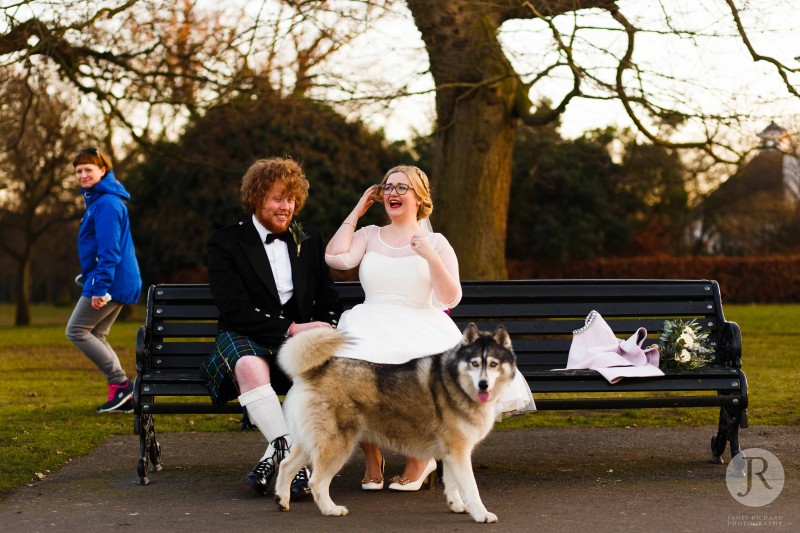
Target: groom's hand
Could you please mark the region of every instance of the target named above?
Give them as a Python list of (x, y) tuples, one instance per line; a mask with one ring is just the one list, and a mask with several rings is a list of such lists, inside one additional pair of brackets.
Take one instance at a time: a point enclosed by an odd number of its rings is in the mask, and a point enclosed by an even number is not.
[(287, 332), (287, 336), (293, 336), (303, 331), (322, 327), (323, 328), (333, 328), (328, 322), (314, 321), (315, 322), (301, 323), (299, 324), (294, 322), (291, 324)]

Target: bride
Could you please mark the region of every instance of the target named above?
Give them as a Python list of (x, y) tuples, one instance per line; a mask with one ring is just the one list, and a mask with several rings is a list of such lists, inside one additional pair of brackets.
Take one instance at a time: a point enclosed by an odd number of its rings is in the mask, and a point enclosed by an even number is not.
[[(343, 270), (359, 267), (359, 279), (365, 293), (365, 301), (341, 316), (338, 328), (355, 341), (340, 355), (383, 364), (402, 364), (412, 359), (446, 351), (460, 341), (462, 334), (444, 310), (455, 307), (462, 297), (456, 256), (445, 236), (431, 231), (426, 219), (433, 209), (428, 178), (422, 170), (413, 166), (397, 166), (387, 172), (379, 185), (369, 187), (326, 246), (326, 261), (330, 267)], [(391, 490), (410, 491), (418, 490), (426, 478), (436, 470), (435, 459), (407, 457), (403, 474), (392, 478)], [(514, 382), (507, 390), (498, 405), (499, 412), (535, 410), (530, 389), (518, 371)], [(366, 460), (366, 471), (362, 484), (363, 490), (382, 490), (384, 461), (376, 444), (361, 442)], [(357, 230), (357, 222), (376, 201), (382, 201), (390, 222), (383, 226), (370, 225)]]

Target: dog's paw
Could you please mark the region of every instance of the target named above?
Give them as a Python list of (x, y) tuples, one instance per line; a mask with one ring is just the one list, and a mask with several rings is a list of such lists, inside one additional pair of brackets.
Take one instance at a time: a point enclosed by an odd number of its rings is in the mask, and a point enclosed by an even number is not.
[(275, 497), (275, 501), (280, 511), (289, 511), (290, 509), (289, 498), (283, 498), (276, 494)]
[(448, 505), (451, 510), (455, 513), (465, 513), (467, 510), (465, 504), (460, 500), (448, 500)]
[(481, 523), (495, 523), (498, 521), (498, 517), (494, 514), (487, 511), (483, 514), (478, 516), (474, 516), (475, 521)]
[(348, 513), (348, 509), (344, 506), (332, 506), (322, 511), (323, 515), (330, 516), (346, 516)]

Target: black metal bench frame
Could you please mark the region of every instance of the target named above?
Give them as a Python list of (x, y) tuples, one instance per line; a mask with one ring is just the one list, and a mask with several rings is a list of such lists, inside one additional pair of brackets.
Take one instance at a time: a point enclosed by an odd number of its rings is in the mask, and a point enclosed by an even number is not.
[[(738, 429), (747, 427), (748, 389), (741, 358), (742, 345), (739, 325), (724, 319), (718, 283), (706, 280), (516, 280), (508, 281), (462, 281), (464, 296), (450, 316), (462, 329), (471, 321), (488, 331), (502, 323), (510, 332), (518, 360), (518, 367), (530, 385), (539, 410), (693, 407), (720, 407), (719, 427), (711, 442), (712, 462), (723, 463), (722, 456), (729, 443), (731, 456), (739, 453)], [(136, 464), (140, 485), (148, 484), (147, 472), (161, 470), (161, 451), (155, 433), (153, 416), (159, 414), (242, 413), (237, 401), (223, 406), (212, 405), (199, 375), (199, 364), (211, 352), (217, 328), (217, 313), (208, 285), (154, 285), (148, 289), (146, 323), (137, 331), (137, 375), (134, 387), (135, 415), (134, 432), (140, 436), (140, 456)], [(549, 371), (565, 367), (573, 330), (582, 326), (589, 311), (598, 310), (619, 337), (626, 337), (642, 326), (652, 335), (646, 344), (656, 343), (665, 319), (697, 319), (717, 345), (716, 363), (698, 370), (667, 370), (662, 378), (626, 378), (612, 386), (594, 370)], [(363, 301), (363, 291), (357, 282), (337, 282), (346, 309)], [(567, 396), (547, 397), (552, 393), (573, 393)]]

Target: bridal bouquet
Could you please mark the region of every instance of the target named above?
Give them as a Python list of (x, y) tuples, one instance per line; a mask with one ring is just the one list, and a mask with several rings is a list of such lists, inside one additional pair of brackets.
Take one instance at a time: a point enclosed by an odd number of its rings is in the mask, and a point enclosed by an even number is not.
[(701, 368), (714, 360), (715, 343), (708, 340), (709, 331), (703, 331), (695, 319), (688, 321), (678, 320), (672, 321), (668, 320), (664, 322), (663, 332), (660, 336), (662, 357), (661, 366), (665, 368), (694, 369)]

